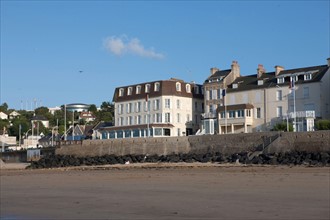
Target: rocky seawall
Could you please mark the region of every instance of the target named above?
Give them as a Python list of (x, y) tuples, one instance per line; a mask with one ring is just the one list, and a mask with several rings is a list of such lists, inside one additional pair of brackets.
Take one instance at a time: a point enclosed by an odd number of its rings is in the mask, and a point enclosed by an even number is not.
[(330, 152), (317, 152), (295, 151), (281, 153), (264, 153), (254, 154), (247, 152), (242, 152), (229, 155), (226, 155), (219, 152), (202, 154), (190, 153), (186, 154), (152, 155), (128, 155), (120, 156), (112, 154), (111, 155), (95, 156), (80, 157), (69, 155), (49, 155), (40, 159), (39, 161), (33, 162), (31, 164), (28, 168), (32, 169), (45, 168), (70, 167), (71, 166), (93, 166), (97, 165), (120, 164), (143, 163), (176, 163), (180, 162), (191, 163), (195, 162), (206, 163), (217, 163), (224, 164), (228, 163), (237, 164), (245, 164), (274, 165), (291, 165), (320, 166), (330, 166)]

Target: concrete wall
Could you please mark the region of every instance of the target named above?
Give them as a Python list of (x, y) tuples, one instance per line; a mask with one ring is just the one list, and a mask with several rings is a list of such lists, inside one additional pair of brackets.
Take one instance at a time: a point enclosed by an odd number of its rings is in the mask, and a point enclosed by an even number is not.
[(67, 145), (56, 149), (56, 154), (67, 155), (74, 155), (79, 157), (90, 156), (100, 156), (109, 154), (122, 155), (134, 154), (139, 155), (150, 155), (154, 154), (161, 155), (166, 155), (174, 153), (199, 153), (204, 154), (210, 152), (220, 152), (224, 154), (231, 154), (246, 151), (253, 151), (257, 146), (261, 145), (270, 138), (278, 134), (280, 136), (265, 150), (268, 152), (284, 152), (293, 150), (314, 152), (325, 151), (330, 151), (330, 131), (319, 131), (315, 132), (287, 132), (261, 132), (257, 133), (217, 135), (209, 135), (182, 137), (143, 138), (96, 140), (89, 140), (83, 141), (82, 145)]

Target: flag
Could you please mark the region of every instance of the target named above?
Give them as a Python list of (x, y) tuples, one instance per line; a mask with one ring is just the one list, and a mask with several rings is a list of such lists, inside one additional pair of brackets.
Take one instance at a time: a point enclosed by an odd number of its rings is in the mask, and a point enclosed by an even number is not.
[(224, 88), (222, 91), (222, 96), (224, 97), (226, 94), (226, 90)]

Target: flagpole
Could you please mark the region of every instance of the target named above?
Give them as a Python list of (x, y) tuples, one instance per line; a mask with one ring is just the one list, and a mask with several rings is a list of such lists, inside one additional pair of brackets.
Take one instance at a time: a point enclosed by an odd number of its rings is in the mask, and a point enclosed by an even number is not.
[(64, 106), (64, 141), (66, 141), (66, 103)]
[(225, 110), (225, 134), (227, 134), (227, 113), (226, 98), (226, 89), (224, 89), (222, 93), (223, 93), (224, 104)]
[(294, 103), (294, 132), (297, 132), (296, 117), (296, 104), (295, 89), (295, 75), (294, 78), (292, 80), (293, 98), (294, 100), (293, 99)]
[(146, 99), (147, 113), (147, 137), (151, 136), (150, 135), (149, 126), (149, 117), (150, 111), (148, 103), (149, 101), (149, 94), (146, 95)]

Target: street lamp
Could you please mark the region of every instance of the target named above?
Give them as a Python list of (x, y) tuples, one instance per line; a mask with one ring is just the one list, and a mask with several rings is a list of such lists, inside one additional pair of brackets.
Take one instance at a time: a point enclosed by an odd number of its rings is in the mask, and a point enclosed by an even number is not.
[(56, 126), (52, 128), (52, 148), (54, 144), (54, 130), (55, 128), (58, 129), (58, 126)]

